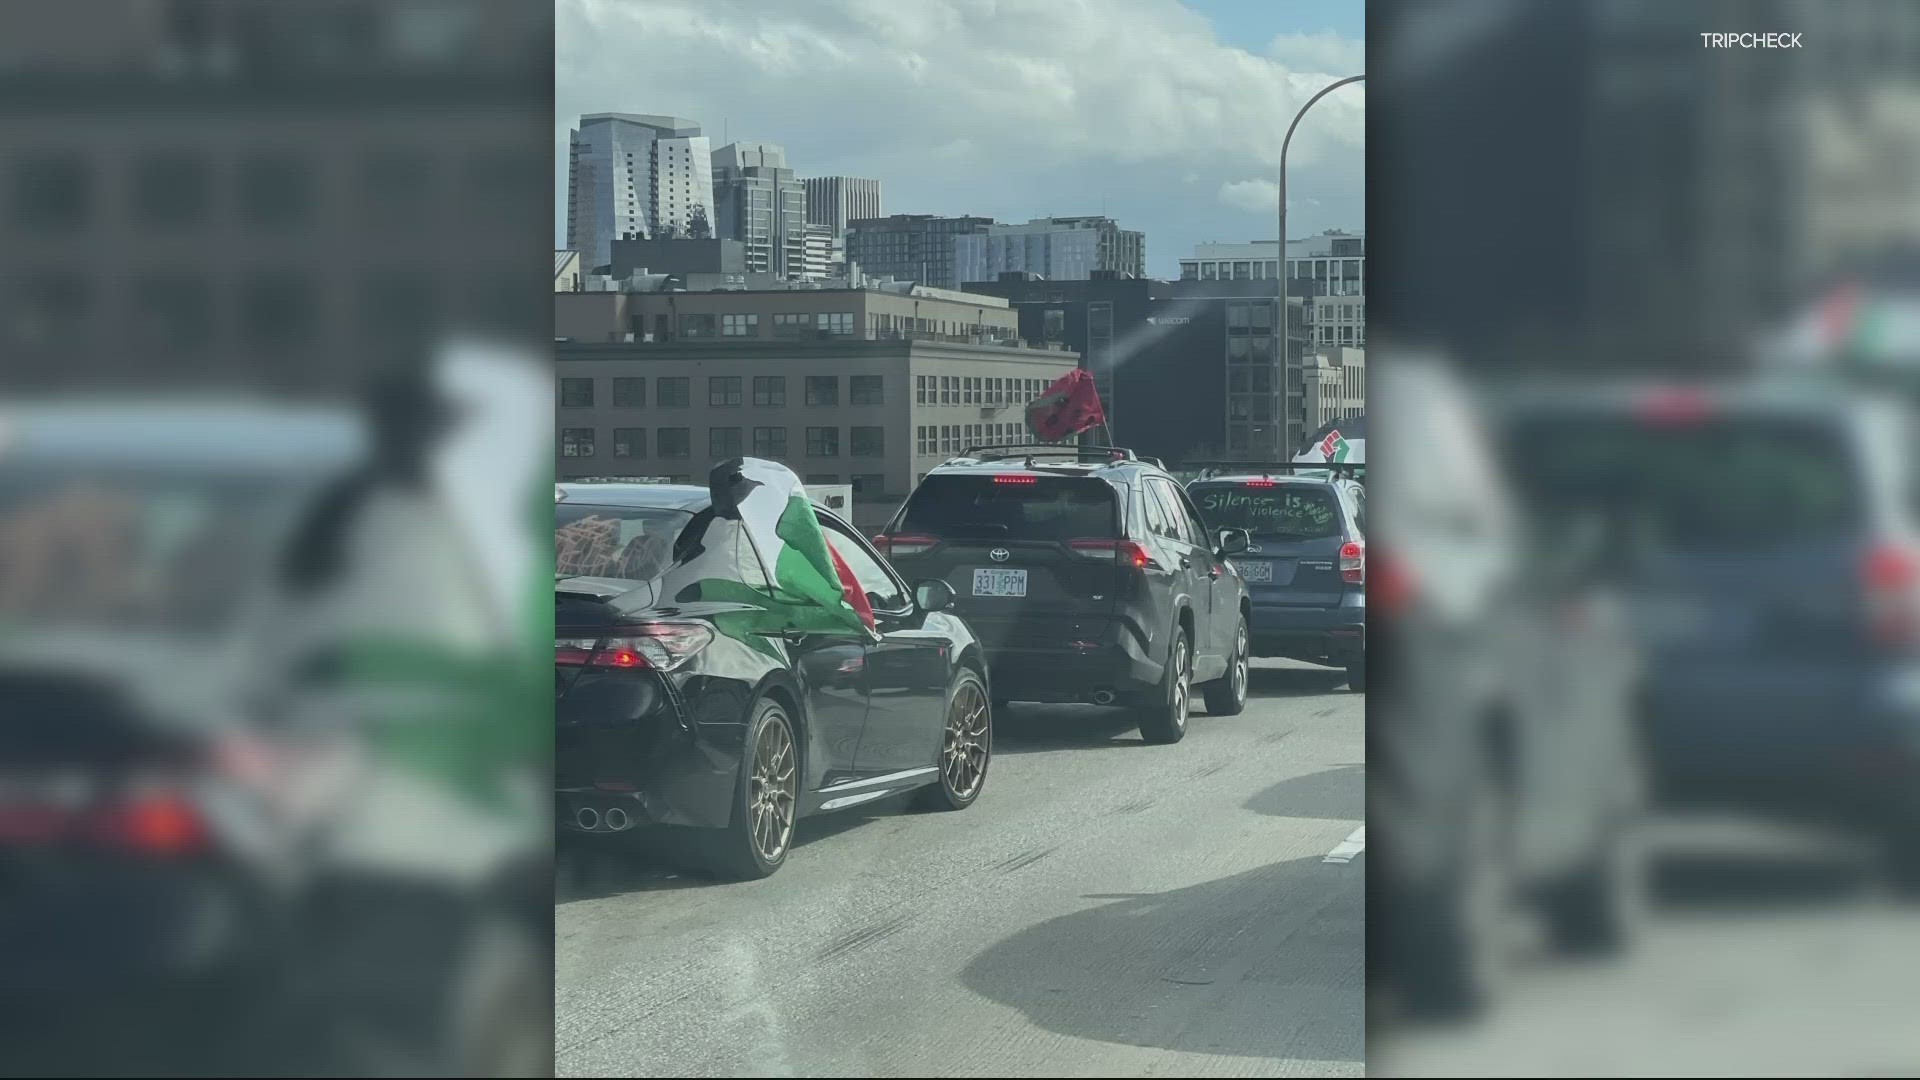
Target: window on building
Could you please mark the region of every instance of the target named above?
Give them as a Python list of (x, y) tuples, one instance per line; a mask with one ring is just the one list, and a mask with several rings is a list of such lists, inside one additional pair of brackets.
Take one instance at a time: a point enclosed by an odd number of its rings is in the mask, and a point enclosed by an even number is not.
[(564, 458), (575, 458), (594, 456), (595, 429), (588, 427), (570, 427), (561, 430), (561, 453)]
[(569, 408), (590, 407), (594, 404), (594, 395), (593, 378), (561, 378), (560, 383), (560, 406)]
[(642, 377), (613, 377), (612, 382), (612, 402), (615, 407), (622, 408), (644, 407), (646, 403), (646, 380)]
[(754, 376), (753, 381), (753, 404), (758, 407), (784, 407), (786, 403), (786, 376)]
[(1342, 344), (1352, 344), (1353, 340), (1353, 327), (1344, 325), (1339, 327), (1340, 335), (1340, 340)]
[(954, 425), (941, 425), (940, 430), (940, 453), (951, 454), (957, 452), (955, 429)]
[(963, 403), (967, 405), (977, 405), (980, 401), (979, 379), (971, 377), (965, 377), (963, 384)]
[(743, 378), (738, 376), (709, 377), (709, 405), (715, 407), (730, 407), (742, 405), (742, 388)]
[(759, 334), (757, 314), (726, 314), (721, 317), (722, 333), (724, 337), (755, 337)]
[(839, 429), (835, 427), (808, 427), (806, 434), (807, 443), (806, 454), (812, 457), (831, 457), (839, 455)]
[(663, 458), (686, 458), (690, 456), (690, 429), (685, 427), (658, 428), (655, 434), (657, 455)]
[(851, 430), (851, 455), (856, 456), (884, 456), (884, 426), (854, 426)]
[(1251, 263), (1244, 261), (1236, 261), (1233, 265), (1233, 276), (1235, 280), (1246, 280), (1251, 278)]
[(149, 223), (165, 225), (184, 224), (202, 219), (211, 206), (211, 181), (205, 159), (189, 154), (167, 152), (139, 163), (136, 170), (133, 197), (138, 215)]
[(646, 457), (645, 429), (637, 427), (622, 427), (613, 429), (613, 456), (618, 457)]
[(788, 429), (784, 427), (755, 427), (753, 433), (753, 452), (755, 456), (773, 459), (784, 458), (788, 452)]
[(947, 376), (941, 376), (942, 393), (941, 403), (945, 405), (954, 405), (959, 404), (959, 377)]
[(1181, 273), (1181, 280), (1198, 280), (1198, 264), (1194, 262), (1183, 261), (1180, 263)]
[(714, 427), (709, 429), (709, 456), (718, 459), (725, 459), (741, 456), (743, 451), (742, 429), (738, 427)]
[(702, 339), (717, 337), (717, 316), (710, 314), (683, 314), (678, 317), (678, 331), (680, 337), (690, 339)]
[(851, 476), (851, 485), (856, 498), (871, 500), (881, 498), (885, 490), (885, 479), (884, 474), (875, 473), (857, 474)]
[(285, 156), (259, 156), (241, 163), (238, 180), (238, 201), (248, 219), (257, 224), (283, 225), (293, 223), (304, 217), (312, 202), (311, 174), (303, 160)]
[(834, 335), (852, 335), (854, 331), (854, 314), (850, 312), (824, 312), (816, 314), (816, 329)]
[(1265, 394), (1273, 392), (1275, 369), (1271, 366), (1258, 366), (1251, 369), (1251, 380), (1250, 387), (1252, 392)]
[(658, 406), (664, 408), (682, 408), (690, 406), (690, 377), (662, 377), (657, 380), (657, 390)]
[(850, 403), (855, 406), (879, 406), (883, 404), (883, 377), (878, 375), (855, 375), (849, 377), (849, 395)]
[(805, 387), (805, 403), (809, 406), (837, 406), (839, 402), (839, 376), (807, 376)]
[(809, 337), (813, 326), (813, 317), (805, 313), (781, 313), (772, 315), (772, 329), (775, 337)]

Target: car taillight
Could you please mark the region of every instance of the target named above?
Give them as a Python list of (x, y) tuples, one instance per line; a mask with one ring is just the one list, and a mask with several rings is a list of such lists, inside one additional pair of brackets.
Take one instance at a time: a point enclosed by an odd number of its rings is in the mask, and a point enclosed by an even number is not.
[(601, 638), (556, 638), (555, 664), (605, 669), (672, 671), (686, 663), (712, 642), (715, 633), (707, 624), (696, 622), (657, 622), (625, 629), (620, 635)]
[(1373, 553), (1372, 579), (1367, 586), (1368, 605), (1371, 610), (1390, 617), (1402, 616), (1418, 599), (1419, 583), (1411, 567), (1398, 557), (1385, 550), (1376, 547)]
[(1889, 544), (1870, 549), (1863, 560), (1862, 573), (1869, 632), (1874, 641), (1883, 645), (1902, 646), (1920, 643), (1920, 553), (1906, 546)]
[(922, 554), (932, 549), (939, 541), (934, 537), (907, 534), (887, 535), (883, 534), (874, 538), (875, 544), (890, 558)]
[(112, 806), (98, 820), (98, 833), (101, 840), (114, 847), (140, 854), (159, 856), (181, 856), (204, 852), (212, 846), (212, 837), (207, 822), (196, 805), (183, 794), (170, 790), (136, 795)]
[(1341, 575), (1344, 582), (1352, 584), (1364, 584), (1366, 579), (1365, 568), (1365, 547), (1359, 542), (1347, 542), (1340, 548), (1339, 561)]
[(1067, 545), (1070, 551), (1076, 554), (1093, 558), (1105, 559), (1109, 558), (1122, 565), (1137, 569), (1148, 568), (1152, 560), (1143, 546), (1131, 540), (1099, 539), (1071, 539)]

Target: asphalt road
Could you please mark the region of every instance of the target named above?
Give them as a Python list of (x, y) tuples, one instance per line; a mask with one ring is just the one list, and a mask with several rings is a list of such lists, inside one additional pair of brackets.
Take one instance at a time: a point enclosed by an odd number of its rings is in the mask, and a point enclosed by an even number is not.
[(1913, 957), (1920, 954), (1920, 906), (1894, 898), (1872, 853), (1843, 834), (1781, 829), (1749, 820), (1669, 816), (1652, 824), (1646, 839), (1650, 860), (1649, 913), (1634, 950), (1608, 961), (1577, 963), (1550, 959), (1522, 934), (1514, 941), (1514, 970), (1493, 1011), (1472, 1024), (1372, 1027), (1371, 1070), (1381, 1076), (1642, 1077), (1691, 1076), (1920, 1076), (1920, 1028), (1913, 1023)]
[(1018, 706), (997, 721), (995, 755), (981, 801), (961, 814), (912, 813), (891, 800), (804, 823), (786, 867), (766, 882), (717, 886), (642, 855), (563, 859), (557, 896), (556, 1043), (560, 1075), (1223, 1076), (1364, 1075), (1364, 855), (1326, 861), (1363, 824), (1364, 697), (1341, 688), (1336, 671), (1265, 661), (1254, 669), (1251, 703), (1240, 717), (1197, 716), (1180, 745), (1149, 747), (1115, 713), (1084, 707)]

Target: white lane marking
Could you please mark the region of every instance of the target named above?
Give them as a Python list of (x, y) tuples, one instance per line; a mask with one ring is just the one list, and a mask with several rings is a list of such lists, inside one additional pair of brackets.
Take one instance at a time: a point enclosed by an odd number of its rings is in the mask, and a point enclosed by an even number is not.
[(1343, 841), (1324, 857), (1323, 863), (1347, 864), (1364, 851), (1366, 844), (1365, 836), (1366, 828), (1362, 825), (1354, 831)]

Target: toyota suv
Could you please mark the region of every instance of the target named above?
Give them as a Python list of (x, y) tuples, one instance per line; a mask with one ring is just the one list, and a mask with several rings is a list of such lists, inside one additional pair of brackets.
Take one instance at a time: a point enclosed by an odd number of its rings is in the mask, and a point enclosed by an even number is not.
[(1245, 552), (1250, 538), (1240, 529), (1211, 534), (1180, 485), (1158, 464), (1116, 447), (977, 447), (929, 472), (876, 541), (908, 579), (943, 578), (958, 594), (955, 607), (987, 648), (995, 701), (1082, 702), (1135, 709), (1143, 741), (1177, 743), (1186, 733), (1191, 692), (1197, 686), (1211, 715), (1237, 715), (1247, 700), (1250, 609), (1246, 586), (1227, 558)]

